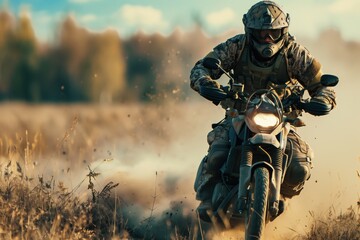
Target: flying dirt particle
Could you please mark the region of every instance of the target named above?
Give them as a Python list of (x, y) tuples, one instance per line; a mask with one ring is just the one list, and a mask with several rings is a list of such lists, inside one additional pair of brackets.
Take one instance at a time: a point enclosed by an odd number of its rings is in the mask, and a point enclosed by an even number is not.
[(127, 117), (130, 118), (131, 116), (131, 114), (128, 114)]
[(176, 94), (180, 92), (181, 90), (177, 88), (178, 89), (173, 89), (172, 92), (172, 94)]
[(65, 88), (63, 84), (60, 88), (61, 91), (64, 91), (64, 87)]
[(94, 147), (93, 152), (96, 152), (98, 150), (95, 148)]
[(65, 155), (67, 154), (66, 151), (63, 151), (62, 154)]

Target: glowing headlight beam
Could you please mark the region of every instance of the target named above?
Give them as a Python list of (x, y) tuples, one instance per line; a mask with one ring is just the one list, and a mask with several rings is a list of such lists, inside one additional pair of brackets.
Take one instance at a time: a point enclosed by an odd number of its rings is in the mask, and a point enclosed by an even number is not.
[(259, 126), (263, 128), (276, 127), (279, 123), (279, 118), (273, 114), (265, 113), (257, 113), (253, 118), (254, 123)]

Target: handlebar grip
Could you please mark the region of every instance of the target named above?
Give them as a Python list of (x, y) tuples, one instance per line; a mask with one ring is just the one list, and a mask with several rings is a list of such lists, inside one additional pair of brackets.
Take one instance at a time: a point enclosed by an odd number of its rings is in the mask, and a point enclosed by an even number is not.
[(329, 114), (329, 113), (332, 109), (332, 108), (331, 104), (323, 103), (324, 102), (315, 101), (311, 100), (310, 102), (301, 102), (298, 104), (300, 108), (304, 110), (304, 111), (316, 116), (320, 116)]
[(220, 102), (228, 97), (228, 94), (222, 89), (214, 87), (205, 86), (201, 86), (199, 90), (200, 95), (207, 99), (211, 101), (215, 104), (218, 105)]

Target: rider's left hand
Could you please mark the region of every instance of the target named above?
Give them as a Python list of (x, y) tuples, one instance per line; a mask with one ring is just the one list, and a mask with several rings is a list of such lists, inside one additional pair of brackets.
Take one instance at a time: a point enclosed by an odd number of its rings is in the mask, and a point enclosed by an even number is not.
[(322, 99), (312, 98), (310, 101), (306, 102), (302, 102), (300, 101), (297, 105), (306, 112), (307, 112), (313, 115), (318, 116), (327, 115), (332, 109), (332, 105), (327, 102), (328, 101), (323, 101)]

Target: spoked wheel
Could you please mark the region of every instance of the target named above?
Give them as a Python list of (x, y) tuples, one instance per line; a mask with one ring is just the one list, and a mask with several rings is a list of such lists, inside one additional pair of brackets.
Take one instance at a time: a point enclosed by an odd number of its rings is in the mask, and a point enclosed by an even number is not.
[(269, 170), (263, 167), (260, 167), (255, 169), (251, 185), (250, 184), (249, 199), (248, 197), (249, 202), (246, 214), (245, 225), (245, 239), (250, 240), (261, 239), (263, 232), (265, 228), (267, 207), (268, 203), (269, 187)]

